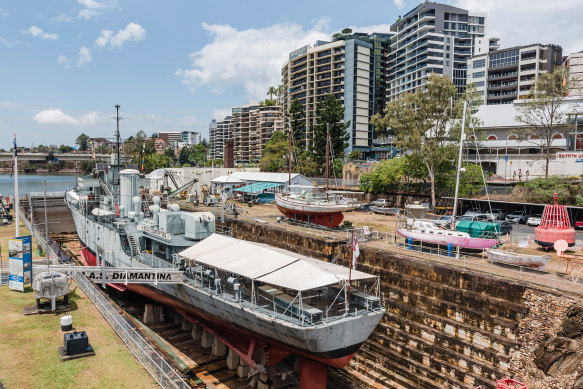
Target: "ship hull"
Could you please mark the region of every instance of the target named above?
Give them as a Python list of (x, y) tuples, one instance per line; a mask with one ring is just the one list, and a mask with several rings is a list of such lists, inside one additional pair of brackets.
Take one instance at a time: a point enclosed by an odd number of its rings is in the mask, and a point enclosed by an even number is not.
[(406, 238), (410, 238), (415, 241), (420, 241), (428, 244), (439, 245), (446, 245), (450, 244), (455, 247), (470, 249), (490, 249), (496, 245), (498, 240), (494, 239), (480, 238), (470, 238), (466, 237), (431, 234), (419, 232), (413, 230), (399, 229), (396, 233)]
[[(167, 304), (196, 318), (212, 324), (211, 328), (219, 327), (229, 329), (226, 333), (240, 333), (239, 338), (257, 338), (276, 348), (290, 353), (299, 354), (330, 366), (340, 367), (345, 365), (377, 326), (385, 311), (372, 311), (357, 317), (343, 317), (328, 323), (309, 326), (303, 326), (292, 321), (275, 318), (268, 312), (252, 308), (234, 301), (229, 301), (209, 290), (195, 287), (187, 281), (181, 284), (161, 284), (150, 286), (132, 284), (124, 285), (110, 285), (114, 287), (125, 287), (163, 304)], [(96, 263), (94, 254), (99, 250), (103, 250), (103, 259), (109, 265), (119, 267), (130, 267), (136, 264), (121, 248), (121, 240), (118, 232), (92, 221), (75, 209), (71, 210), (76, 225), (83, 256), (87, 265)]]
[(136, 284), (128, 284), (128, 289), (143, 296), (180, 311), (184, 314), (188, 315), (192, 322), (198, 322), (202, 321), (205, 325), (210, 327), (222, 337), (226, 339), (232, 344), (236, 345), (241, 351), (248, 352), (249, 343), (252, 338), (259, 340), (263, 345), (263, 349), (267, 349), (269, 365), (275, 365), (282, 359), (291, 354), (301, 355), (329, 366), (339, 368), (346, 366), (360, 347), (362, 343), (352, 345), (344, 348), (317, 353), (306, 353), (306, 352), (253, 332), (246, 328), (226, 322), (221, 317), (217, 317), (186, 303), (151, 286)]
[(289, 218), (304, 222), (318, 224), (326, 227), (333, 228), (341, 224), (343, 220), (343, 212), (350, 211), (355, 209), (359, 206), (355, 204), (330, 204), (314, 203), (286, 198), (280, 194), (276, 194), (275, 199), (276, 205), (280, 212)]

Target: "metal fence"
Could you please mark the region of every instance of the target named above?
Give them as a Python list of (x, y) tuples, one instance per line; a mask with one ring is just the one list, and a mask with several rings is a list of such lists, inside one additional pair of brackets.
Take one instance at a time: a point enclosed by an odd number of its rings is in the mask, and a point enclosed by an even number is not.
[[(164, 388), (190, 388), (190, 386), (186, 381), (166, 359), (156, 350), (152, 347), (140, 333), (125, 320), (116, 307), (107, 300), (99, 289), (84, 276), (81, 271), (72, 271), (72, 278), (95, 305), (99, 311), (136, 358), (146, 369), (158, 384)], [(21, 218), (37, 242), (51, 258), (58, 258), (57, 254), (49, 242), (48, 243), (40, 233), (31, 225), (30, 220), (25, 218), (23, 212), (20, 212)]]
[(166, 388), (190, 388), (190, 386), (174, 367), (168, 363), (164, 357), (148, 343), (142, 335), (133, 327), (118, 313), (118, 309), (109, 302), (98, 288), (93, 284), (79, 271), (74, 271), (72, 277), (82, 290), (92, 301), (103, 316), (126, 345), (138, 360), (146, 369), (161, 387)]
[(365, 243), (371, 247), (395, 252), (419, 259), (450, 265), (493, 275), (499, 277), (523, 282), (556, 290), (583, 295), (583, 284), (582, 280), (555, 272), (540, 271), (535, 269), (507, 264), (501, 264), (489, 261), (485, 252), (481, 256), (460, 254), (454, 248), (451, 252), (445, 248), (404, 242), (393, 233), (378, 232), (378, 236), (384, 238)]

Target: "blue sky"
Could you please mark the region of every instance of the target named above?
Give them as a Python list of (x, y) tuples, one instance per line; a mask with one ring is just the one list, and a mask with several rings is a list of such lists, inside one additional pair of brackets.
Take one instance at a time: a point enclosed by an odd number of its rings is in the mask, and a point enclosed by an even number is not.
[[(221, 119), (234, 106), (264, 99), (267, 86), (279, 84), (281, 66), (290, 51), (319, 39), (328, 39), (331, 34), (347, 26), (366, 32), (386, 32), (399, 14), (404, 14), (420, 2), (404, 0), (355, 2), (351, 1), (296, 1), (292, 3), (275, 1), (175, 1), (169, 2), (108, 0), (0, 1), (0, 147), (10, 148), (13, 131), (17, 131), (19, 145), (71, 144), (82, 131), (91, 136), (113, 136), (115, 104), (120, 104), (124, 119), (121, 123), (122, 136), (127, 137), (142, 129), (148, 134), (162, 130), (196, 129), (208, 137), (208, 124), (212, 118)], [(490, 35), (500, 36), (502, 47), (536, 42), (561, 44), (567, 52), (583, 50), (583, 26), (577, 18), (583, 12), (583, 2), (572, 0), (551, 3), (543, 0), (451, 0), (451, 4), (488, 12)]]

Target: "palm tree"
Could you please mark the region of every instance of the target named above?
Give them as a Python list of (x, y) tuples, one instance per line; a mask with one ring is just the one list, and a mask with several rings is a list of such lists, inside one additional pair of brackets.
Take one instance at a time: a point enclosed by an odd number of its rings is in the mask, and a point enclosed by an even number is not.
[(280, 84), (276, 89), (277, 103), (278, 105), (282, 104), (283, 88), (284, 88), (283, 85)]
[(269, 86), (267, 93), (270, 97), (271, 102), (273, 102), (273, 95), (277, 93), (277, 91), (276, 87), (272, 86)]

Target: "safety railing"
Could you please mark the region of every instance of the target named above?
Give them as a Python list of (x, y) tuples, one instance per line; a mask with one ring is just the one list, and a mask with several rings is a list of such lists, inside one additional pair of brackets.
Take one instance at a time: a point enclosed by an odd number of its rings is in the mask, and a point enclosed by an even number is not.
[(94, 304), (121, 339), (125, 343), (132, 353), (162, 388), (190, 388), (190, 386), (174, 367), (167, 362), (165, 358), (146, 341), (145, 338), (118, 313), (118, 309), (109, 302), (93, 283), (92, 283), (79, 271), (73, 271), (71, 276), (87, 296)]
[[(131, 325), (127, 322), (112, 303), (108, 301), (100, 290), (83, 275), (81, 271), (72, 271), (72, 278), (94, 304), (99, 311), (136, 358), (146, 369), (158, 384), (163, 388), (170, 388), (185, 389), (190, 388), (189, 384), (165, 358), (147, 342), (145, 338)], [(21, 218), (37, 242), (50, 257), (55, 258), (60, 258), (52, 247), (31, 223), (20, 210)], [(4, 271), (0, 272), (3, 276)]]

